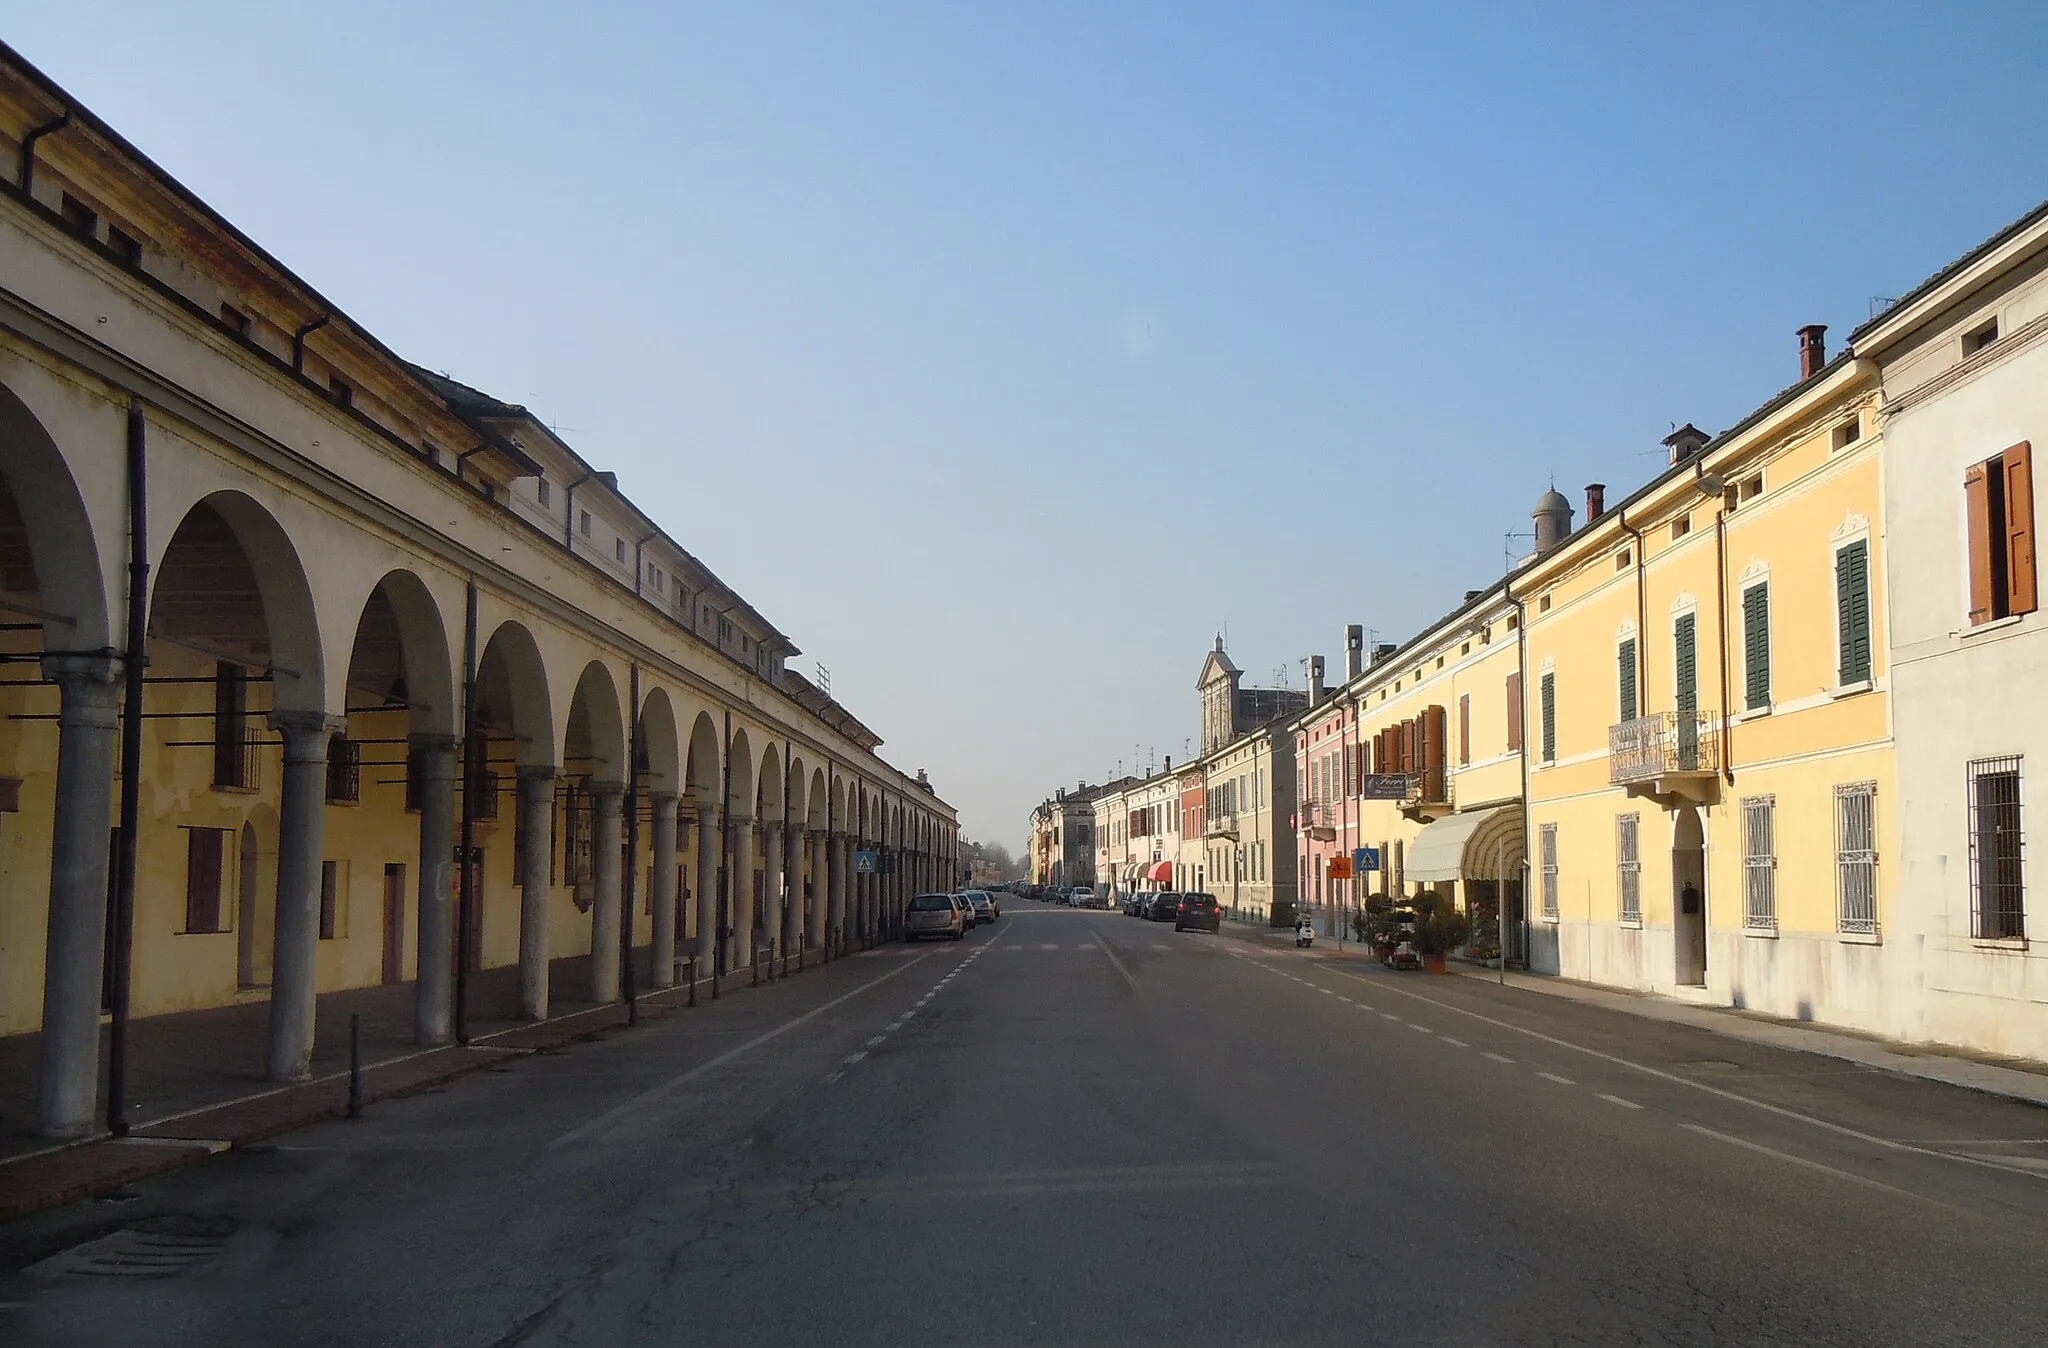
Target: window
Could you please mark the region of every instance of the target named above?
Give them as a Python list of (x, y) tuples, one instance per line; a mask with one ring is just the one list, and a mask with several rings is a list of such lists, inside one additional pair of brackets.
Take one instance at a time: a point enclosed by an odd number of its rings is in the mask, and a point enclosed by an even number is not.
[(61, 198), (60, 215), (65, 224), (75, 233), (83, 238), (91, 239), (97, 237), (98, 213), (69, 193), (64, 193)]
[(218, 788), (248, 790), (256, 787), (255, 742), (248, 729), (247, 680), (239, 666), (222, 661), (216, 666), (214, 728), (214, 785)]
[(1875, 782), (1862, 782), (1835, 787), (1837, 837), (1838, 927), (1842, 933), (1875, 934), (1878, 929), (1876, 895)]
[(622, 538), (615, 538), (615, 545), (614, 550), (615, 560), (622, 563), (625, 561), (626, 550), (626, 546)]
[(1617, 849), (1620, 897), (1620, 921), (1640, 926), (1642, 919), (1640, 893), (1641, 867), (1639, 851), (1639, 815), (1633, 813), (1617, 817)]
[(2037, 599), (2030, 442), (2022, 442), (1969, 469), (1964, 478), (1969, 549), (1970, 619), (1972, 626), (2036, 610)]
[(246, 338), (251, 330), (252, 320), (250, 315), (230, 304), (224, 303), (220, 306), (219, 315), (221, 322), (233, 332)]
[(1868, 580), (1868, 540), (1858, 540), (1836, 550), (1836, 571), (1838, 618), (1838, 684), (1844, 687), (1869, 681), (1872, 675), (1872, 661)]
[(1744, 855), (1745, 925), (1751, 929), (1776, 930), (1775, 894), (1774, 795), (1743, 798), (1742, 804)]
[(1832, 433), (1831, 444), (1833, 449), (1839, 451), (1859, 441), (1861, 437), (1860, 417), (1855, 417), (1835, 427)]
[(1746, 588), (1743, 592), (1745, 707), (1751, 710), (1769, 708), (1771, 697), (1771, 680), (1768, 584), (1760, 583)]
[(119, 257), (124, 265), (131, 269), (140, 269), (143, 259), (143, 246), (140, 240), (117, 227), (110, 227), (108, 233), (108, 245)]
[(1553, 672), (1544, 672), (1540, 680), (1540, 715), (1541, 757), (1544, 762), (1554, 762), (1556, 757), (1555, 726), (1555, 677)]
[(1547, 593), (1539, 598), (1538, 603), (1538, 609), (1539, 613), (1547, 613), (1551, 607), (1551, 598)]
[(361, 743), (350, 739), (344, 734), (330, 736), (327, 759), (325, 800), (331, 804), (352, 804), (360, 802), (361, 772)]
[(1616, 556), (1616, 564), (1615, 569), (1617, 573), (1626, 571), (1632, 563), (1631, 549), (1623, 548)]
[(225, 930), (222, 922), (223, 866), (226, 831), (213, 828), (188, 828), (188, 858), (184, 933), (211, 933)]
[(2016, 940), (2024, 938), (2024, 893), (2022, 845), (2021, 760), (2019, 756), (1974, 760), (1968, 764), (1972, 926), (1973, 936), (1985, 940)]
[(1687, 513), (1679, 516), (1672, 521), (1670, 532), (1670, 537), (1675, 541), (1688, 535), (1691, 530), (1691, 515)]
[(346, 862), (329, 860), (322, 863), (319, 915), (319, 939), (326, 940), (340, 939), (346, 937)]
[(1521, 678), (1520, 672), (1515, 672), (1506, 676), (1505, 684), (1507, 723), (1507, 750), (1518, 753), (1523, 747), (1523, 709)]
[(579, 532), (584, 536), (589, 538), (592, 534), (592, 517), (587, 510), (579, 511)]
[(1559, 898), (1557, 824), (1547, 822), (1540, 829), (1541, 883), (1541, 899), (1542, 915), (1545, 920), (1554, 921), (1559, 920)]
[(1618, 721), (1634, 721), (1639, 716), (1637, 640), (1631, 637), (1620, 642), (1617, 648), (1618, 700)]
[(344, 407), (352, 406), (353, 396), (353, 388), (340, 378), (330, 375), (328, 383), (328, 392), (331, 399), (338, 405)]
[(1754, 499), (1762, 494), (1764, 490), (1764, 479), (1762, 474), (1756, 474), (1741, 484), (1741, 499), (1746, 502)]
[(536, 492), (538, 504), (548, 508), (551, 504), (551, 484), (544, 478), (536, 480)]
[(1994, 318), (1989, 322), (1965, 335), (1962, 343), (1964, 356), (1968, 357), (1986, 349), (1997, 342), (1999, 335), (1998, 321)]

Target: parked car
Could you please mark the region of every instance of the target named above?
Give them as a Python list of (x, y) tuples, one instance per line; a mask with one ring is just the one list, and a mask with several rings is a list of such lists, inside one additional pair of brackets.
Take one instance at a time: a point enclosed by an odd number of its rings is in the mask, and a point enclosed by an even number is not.
[(1180, 893), (1168, 891), (1154, 895), (1146, 914), (1149, 921), (1167, 921), (1176, 919), (1184, 896)]
[(1071, 906), (1081, 908), (1089, 908), (1098, 906), (1095, 891), (1090, 887), (1082, 886), (1073, 888), (1070, 894), (1069, 901)]
[(1180, 903), (1175, 919), (1175, 931), (1197, 929), (1220, 933), (1220, 907), (1214, 896), (1204, 893), (1188, 893), (1180, 896)]
[(981, 890), (967, 890), (957, 896), (968, 906), (972, 923), (976, 925), (994, 922), (996, 915), (993, 902), (988, 894)]
[(962, 939), (970, 923), (969, 910), (955, 895), (933, 893), (915, 895), (909, 903), (904, 920), (904, 940), (913, 943), (925, 936), (944, 936), (956, 941)]
[(1143, 905), (1144, 901), (1148, 896), (1143, 892), (1134, 890), (1124, 894), (1121, 904), (1121, 909), (1124, 914), (1130, 916), (1142, 916)]

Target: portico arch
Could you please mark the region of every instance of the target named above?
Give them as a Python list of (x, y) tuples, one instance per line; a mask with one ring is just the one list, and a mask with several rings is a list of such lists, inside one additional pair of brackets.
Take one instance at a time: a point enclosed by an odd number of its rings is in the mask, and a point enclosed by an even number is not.
[[(555, 836), (564, 838), (561, 850), (566, 857), (570, 834), (556, 824), (558, 737), (547, 668), (534, 633), (524, 623), (506, 618), (490, 631), (477, 662), (476, 685), (477, 780), (466, 787), (483, 821), (476, 834), (482, 856), (472, 856), (469, 940), (475, 968), (506, 962), (516, 935), (507, 904), (494, 896), (519, 888), (516, 948), (520, 968), (519, 1015), (544, 1020), (552, 1003), (548, 961), (555, 944), (553, 891)], [(449, 935), (428, 936), (429, 902), (423, 876), (421, 920), (421, 998), (424, 1007), (432, 980), (453, 960), (453, 912), (439, 919)], [(455, 855), (452, 827), (447, 846), (428, 840), (429, 812), (422, 807), (422, 858)], [(451, 747), (446, 769), (435, 767), (451, 784), (457, 776)], [(502, 826), (506, 803), (517, 801), (510, 830)], [(440, 744), (447, 740), (421, 751), (422, 762), (439, 757)], [(431, 798), (454, 801), (453, 787)], [(445, 893), (460, 892), (452, 872)]]
[(563, 757), (565, 774), (575, 783), (582, 804), (570, 834), (577, 847), (575, 906), (590, 913), (587, 931), (591, 1000), (600, 1004), (618, 999), (620, 986), (623, 820), (623, 797), (627, 763), (626, 730), (622, 701), (610, 669), (600, 660), (589, 660), (578, 677), (566, 722)]

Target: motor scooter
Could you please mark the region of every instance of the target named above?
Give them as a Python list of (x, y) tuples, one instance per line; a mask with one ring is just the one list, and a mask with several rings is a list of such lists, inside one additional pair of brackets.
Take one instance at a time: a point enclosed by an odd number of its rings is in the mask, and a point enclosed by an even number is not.
[(1300, 918), (1295, 925), (1294, 932), (1294, 943), (1297, 948), (1313, 947), (1315, 932), (1311, 921), (1306, 918)]

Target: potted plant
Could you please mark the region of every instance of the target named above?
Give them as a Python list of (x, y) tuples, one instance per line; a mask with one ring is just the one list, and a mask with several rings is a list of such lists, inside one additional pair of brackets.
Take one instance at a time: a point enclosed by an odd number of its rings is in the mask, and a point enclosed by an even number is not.
[(1416, 916), (1413, 944), (1424, 960), (1426, 969), (1434, 974), (1446, 972), (1445, 955), (1464, 945), (1470, 934), (1470, 921), (1467, 915), (1455, 909), (1449, 899), (1439, 894), (1425, 892), (1414, 901)]

